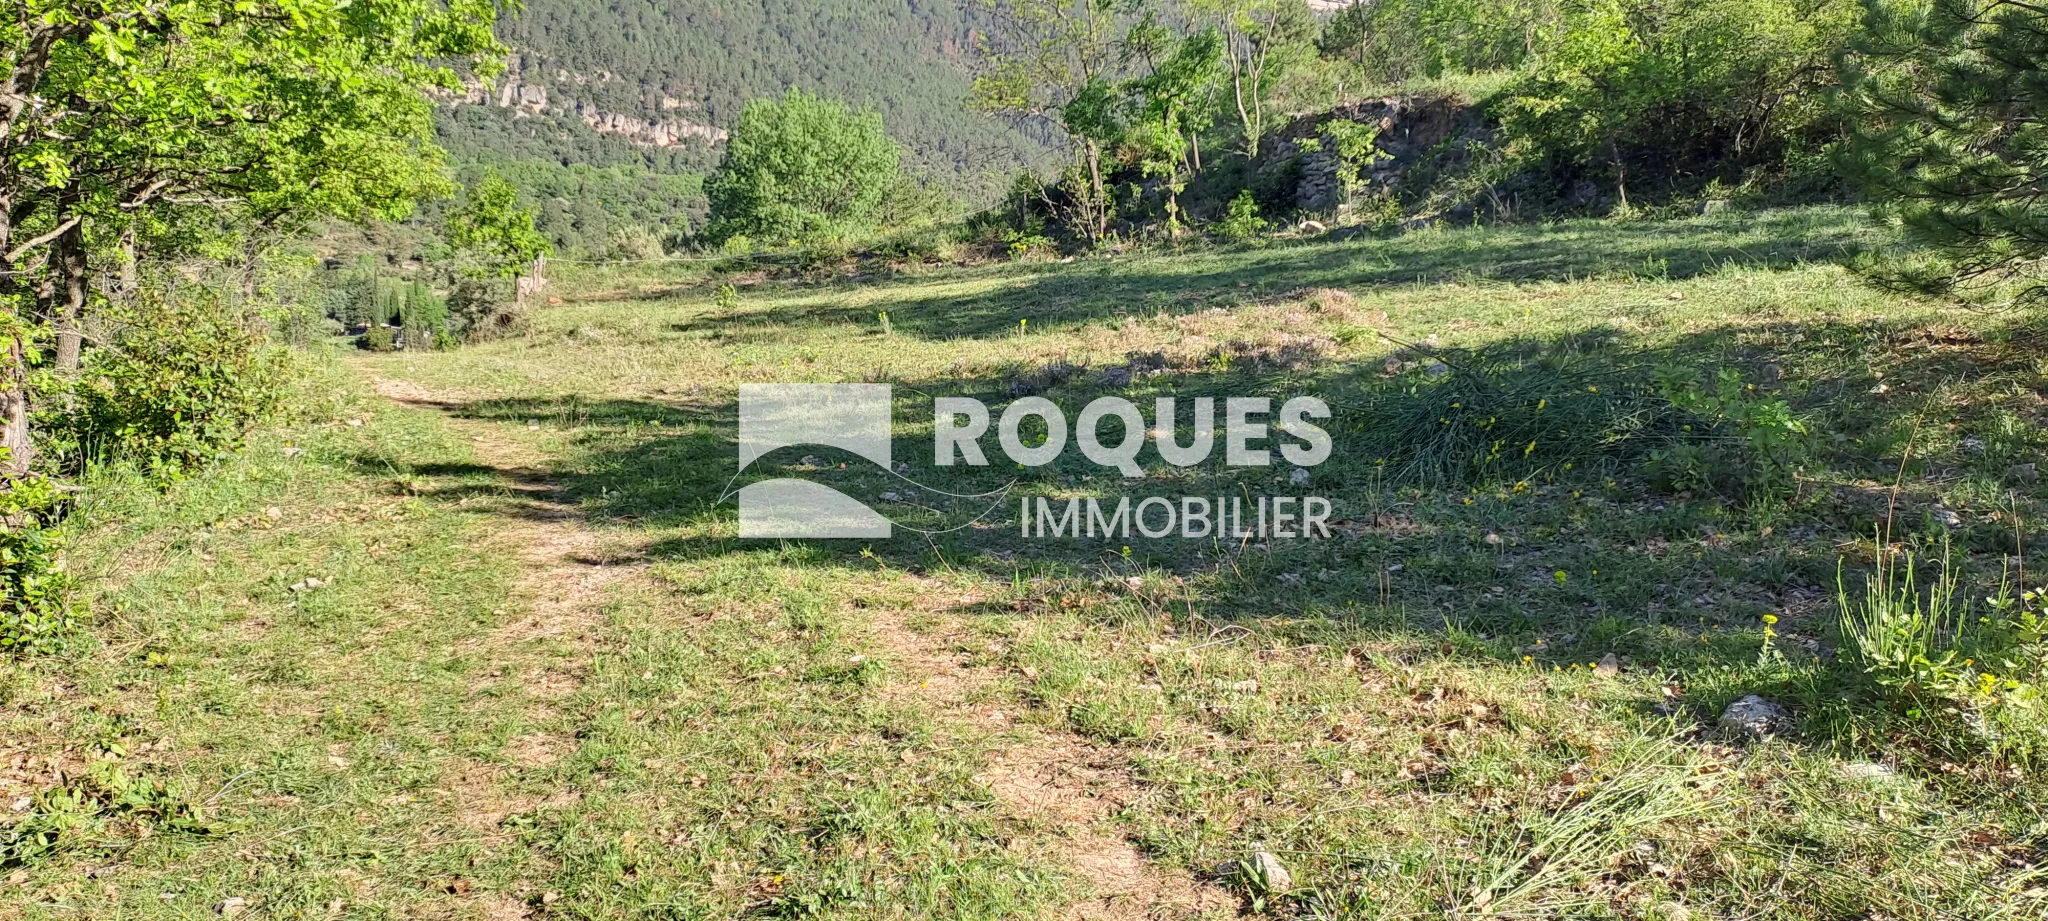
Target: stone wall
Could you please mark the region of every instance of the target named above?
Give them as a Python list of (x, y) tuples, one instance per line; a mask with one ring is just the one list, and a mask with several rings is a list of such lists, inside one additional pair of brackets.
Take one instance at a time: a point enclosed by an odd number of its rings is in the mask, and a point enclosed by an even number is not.
[[(1378, 131), (1376, 146), (1381, 155), (1363, 177), (1366, 187), (1400, 193), (1404, 173), (1430, 155), (1460, 156), (1465, 146), (1488, 135), (1483, 122), (1470, 104), (1449, 96), (1403, 96), (1360, 101), (1322, 112), (1298, 116), (1268, 141), (1257, 168), (1262, 177), (1279, 176), (1298, 169), (1293, 203), (1310, 214), (1336, 214), (1348, 207), (1334, 140), (1327, 126), (1339, 120), (1374, 126)], [(1311, 137), (1318, 141), (1305, 150), (1302, 141)]]

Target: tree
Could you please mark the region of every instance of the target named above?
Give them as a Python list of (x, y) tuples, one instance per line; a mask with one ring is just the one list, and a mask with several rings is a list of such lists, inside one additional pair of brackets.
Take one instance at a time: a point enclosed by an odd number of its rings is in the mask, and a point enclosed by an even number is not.
[(197, 226), (180, 215), (198, 214), (241, 232), (284, 229), (315, 216), (401, 216), (415, 198), (445, 188), (423, 88), (458, 86), (453, 64), (481, 65), (501, 49), (491, 34), (498, 0), (16, 0), (0, 16), (0, 325), (0, 443), (10, 454), (3, 472), (20, 475), (34, 454), (27, 418), (27, 372), (50, 320), (56, 319), (65, 361), (76, 362), (75, 324), (96, 237), (134, 241), (137, 228)]
[(2006, 288), (2018, 304), (2048, 303), (2048, 5), (2017, 0), (1934, 0), (1921, 6), (1867, 1), (1864, 30), (1842, 61), (1844, 114), (1852, 128), (1839, 162), (1917, 241), (1931, 247), (1941, 258), (1908, 280), (1934, 293), (1951, 294)]
[(1220, 84), (1222, 36), (1217, 30), (1208, 29), (1171, 44), (1172, 52), (1154, 64), (1149, 57), (1170, 43), (1147, 43), (1141, 50), (1148, 57), (1149, 73), (1128, 83), (1125, 90), (1138, 114), (1127, 132), (1127, 139), (1137, 151), (1141, 168), (1149, 175), (1161, 177), (1166, 182), (1169, 232), (1177, 234), (1180, 224), (1178, 196), (1191, 176), (1201, 168), (1200, 134), (1210, 126)]
[(1113, 135), (1107, 106), (1109, 86), (1121, 76), (1129, 16), (1143, 0), (981, 0), (992, 26), (983, 38), (982, 54), (985, 70), (975, 77), (973, 103), (982, 111), (1039, 121), (1062, 130), (1080, 149), (1082, 170), (1069, 184), (1078, 212), (1078, 223), (1091, 240), (1106, 235), (1109, 211), (1104, 159), (1107, 138)]
[(1627, 169), (1630, 159), (1653, 159), (1661, 175), (1681, 175), (1694, 165), (1715, 168), (1785, 162), (1781, 155), (1808, 130), (1826, 135), (1825, 93), (1834, 78), (1828, 61), (1843, 45), (1854, 21), (1848, 0), (1694, 0), (1674, 5), (1659, 0), (1586, 0), (1561, 8), (1561, 22), (1538, 39), (1533, 63), (1503, 93), (1498, 109), (1507, 150), (1517, 157), (1578, 170), (1609, 165), (1620, 203), (1627, 206)]
[(513, 279), (515, 300), (521, 299), (520, 279), (533, 271), (537, 261), (552, 250), (549, 241), (534, 228), (536, 210), (518, 208), (516, 189), (494, 173), (489, 173), (469, 191), (466, 201), (448, 216), (446, 231), (450, 245), (477, 256), (483, 275)]
[(1196, 8), (1216, 20), (1224, 36), (1223, 51), (1230, 65), (1233, 103), (1239, 118), (1245, 155), (1255, 159), (1268, 126), (1267, 102), (1273, 89), (1283, 75), (1310, 55), (1319, 24), (1303, 0), (1195, 0)]
[(717, 170), (705, 185), (711, 209), (706, 235), (715, 242), (741, 235), (779, 240), (840, 236), (876, 227), (882, 203), (899, 176), (900, 149), (886, 134), (879, 114), (792, 89), (780, 100), (755, 100), (746, 105)]

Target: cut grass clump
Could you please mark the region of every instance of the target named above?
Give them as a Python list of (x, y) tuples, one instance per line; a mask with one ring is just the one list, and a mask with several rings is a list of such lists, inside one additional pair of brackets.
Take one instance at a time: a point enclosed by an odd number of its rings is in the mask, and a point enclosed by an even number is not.
[(1358, 407), (1365, 453), (1387, 469), (1392, 482), (1434, 486), (1454, 486), (1529, 479), (1599, 465), (1628, 465), (1646, 457), (1654, 445), (1682, 433), (1685, 415), (1648, 385), (1648, 369), (1617, 361), (1613, 356), (1565, 347), (1524, 347), (1503, 353), (1449, 348), (1414, 360), (1391, 359), (1387, 367), (1394, 373)]

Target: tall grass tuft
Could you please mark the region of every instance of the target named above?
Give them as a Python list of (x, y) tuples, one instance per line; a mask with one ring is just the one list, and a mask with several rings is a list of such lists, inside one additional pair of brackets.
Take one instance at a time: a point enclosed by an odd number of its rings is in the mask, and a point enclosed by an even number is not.
[(1681, 430), (1683, 413), (1647, 385), (1649, 369), (1624, 366), (1611, 355), (1562, 347), (1543, 351), (1531, 349), (1492, 354), (1441, 348), (1422, 358), (1389, 365), (1391, 374), (1358, 408), (1365, 425), (1362, 448), (1385, 467), (1391, 481), (1440, 486), (1523, 479), (1595, 463), (1635, 463)]
[(1935, 581), (1924, 593), (1919, 588), (1916, 556), (1910, 550), (1900, 558), (1880, 549), (1875, 570), (1866, 580), (1864, 591), (1853, 599), (1838, 567), (1838, 599), (1843, 647), (1864, 670), (1886, 688), (1916, 697), (1934, 689), (1952, 669), (1962, 622), (1956, 596), (1957, 574), (1944, 551)]

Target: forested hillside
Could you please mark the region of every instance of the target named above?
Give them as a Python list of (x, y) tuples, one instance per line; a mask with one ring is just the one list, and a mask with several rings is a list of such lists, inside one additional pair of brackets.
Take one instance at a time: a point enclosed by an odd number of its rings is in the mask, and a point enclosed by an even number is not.
[[(969, 112), (964, 104), (971, 81), (966, 62), (974, 41), (968, 5), (950, 0), (842, 0), (825, 4), (788, 0), (633, 2), (629, 0), (533, 0), (517, 17), (502, 21), (497, 32), (516, 53), (504, 75), (441, 108), (436, 127), (457, 163), (472, 167), (518, 163), (516, 182), (542, 205), (542, 229), (562, 243), (599, 244), (622, 214), (561, 190), (603, 187), (608, 198), (633, 197), (648, 185), (677, 188), (675, 181), (644, 181), (635, 174), (705, 174), (716, 165), (717, 146), (748, 99), (777, 96), (793, 86), (878, 110), (889, 133), (905, 147), (905, 165), (958, 199), (978, 200), (1045, 151), (1042, 145), (999, 121)], [(671, 232), (682, 229), (669, 195), (640, 208)], [(613, 167), (602, 175), (574, 166)]]

